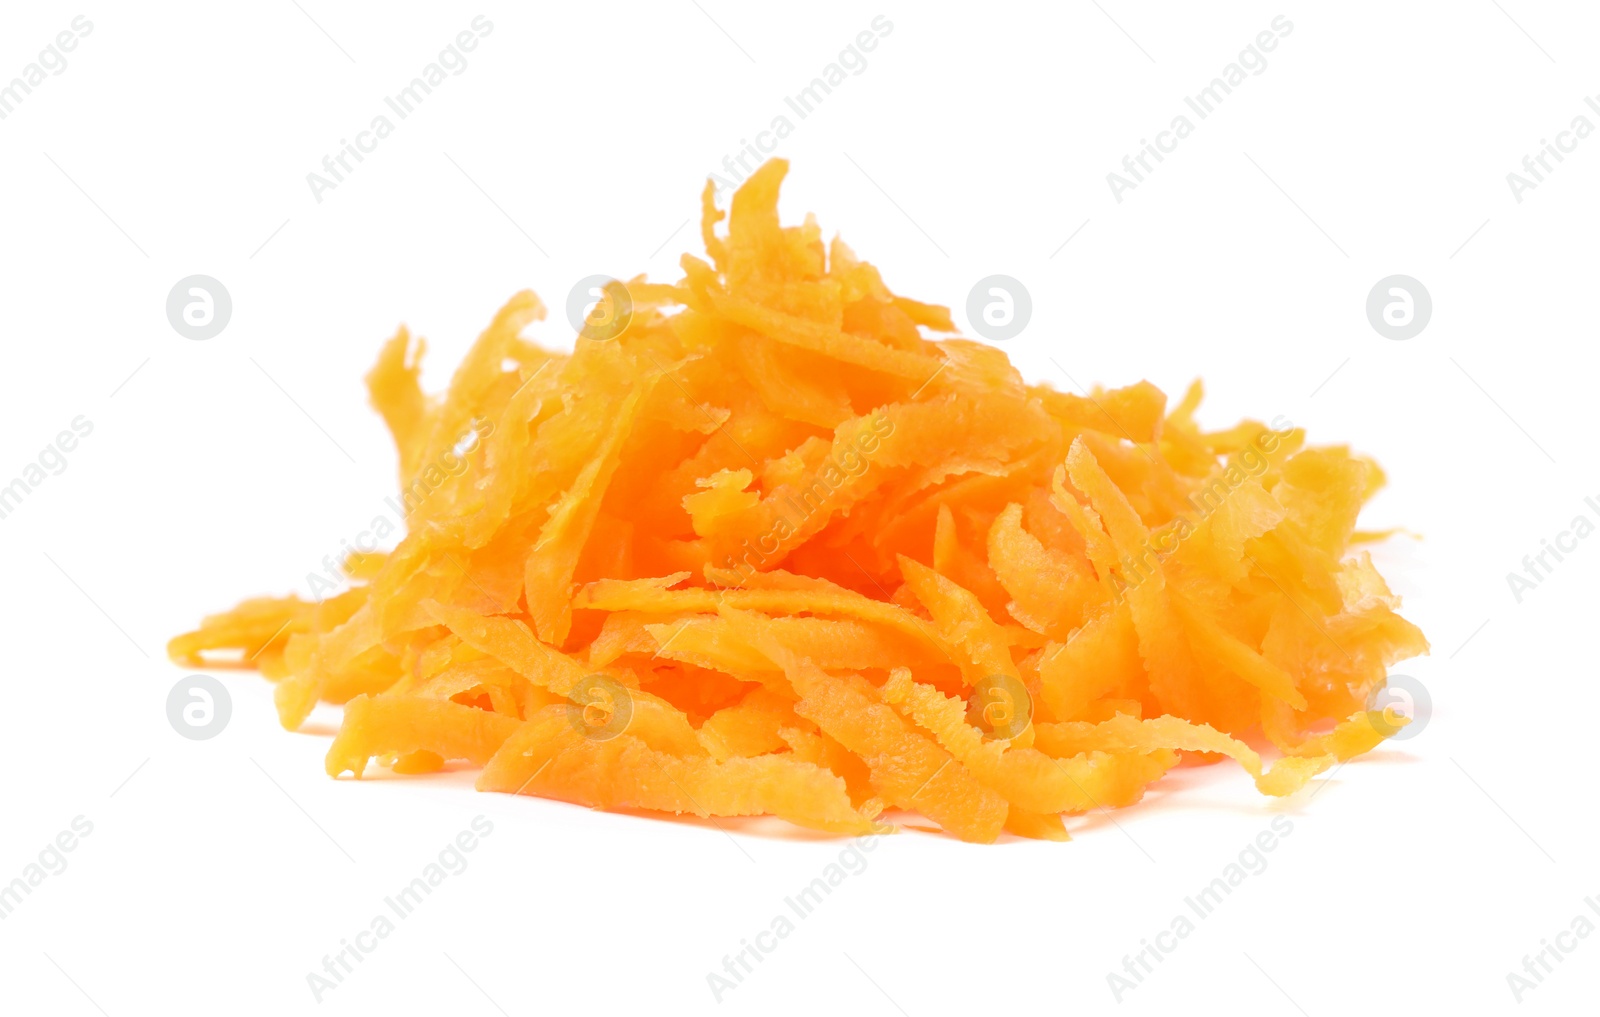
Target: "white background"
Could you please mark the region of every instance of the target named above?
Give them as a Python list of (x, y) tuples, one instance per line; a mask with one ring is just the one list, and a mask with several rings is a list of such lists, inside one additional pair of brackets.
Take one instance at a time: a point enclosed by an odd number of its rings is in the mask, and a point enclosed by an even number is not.
[[(1048, 1013), (1573, 1013), (1600, 990), (1600, 935), (1588, 939), (1519, 1005), (1505, 978), (1600, 896), (1594, 845), (1595, 586), (1600, 540), (1588, 539), (1518, 604), (1505, 578), (1600, 497), (1593, 442), (1595, 218), (1600, 139), (1588, 139), (1519, 204), (1504, 178), (1577, 116), (1600, 87), (1595, 10), (1560, 3), (1135, 5), (1129, 2), (741, 6), (730, 1), (439, 6), (265, 0), (247, 5), (9, 4), (0, 20), (0, 81), (18, 72), (81, 12), (94, 30), (0, 125), (0, 482), (10, 482), (78, 414), (95, 430), (0, 528), (4, 608), (0, 882), (8, 882), (80, 814), (94, 831), (0, 927), (0, 1011), (23, 1014), (732, 1012), (931, 1015), (1007, 1006)], [(434, 388), (505, 297), (528, 285), (559, 309), (574, 280), (595, 273), (675, 278), (703, 181), (881, 13), (894, 31), (785, 143), (787, 221), (813, 211), (906, 294), (960, 308), (976, 279), (1006, 272), (1030, 287), (1035, 317), (1006, 348), (1033, 381), (1208, 383), (1207, 425), (1277, 415), (1378, 457), (1392, 477), (1365, 522), (1412, 528), (1378, 557), (1434, 653), (1400, 667), (1432, 692), (1432, 723), (1283, 803), (1261, 799), (1236, 767), (1179, 771), (1140, 807), (1069, 823), (1075, 842), (973, 846), (912, 831), (889, 839), (720, 1005), (705, 980), (847, 846), (765, 824), (655, 821), (471, 791), (471, 774), (333, 782), (320, 763), (338, 714), (320, 709), (302, 734), (278, 729), (265, 680), (231, 673), (232, 724), (213, 741), (182, 740), (166, 721), (166, 639), (245, 595), (306, 589), (305, 574), (384, 508), (395, 458), (360, 382), (379, 345), (402, 320), (431, 340)], [(305, 178), (481, 12), (494, 32), (344, 183), (315, 202)], [(1104, 178), (1282, 13), (1295, 27), (1254, 75), (1119, 204)], [(495, 832), (320, 1005), (305, 980), (479, 814)], [(1254, 875), (1119, 1004), (1106, 981), (1281, 813), (1294, 829)], [(223, 280), (235, 304), (229, 327), (205, 343), (178, 337), (163, 313), (172, 283), (195, 272)], [(1365, 320), (1367, 290), (1392, 272), (1416, 276), (1433, 295), (1433, 320), (1416, 339), (1388, 341)], [(531, 334), (571, 345), (560, 311)]]

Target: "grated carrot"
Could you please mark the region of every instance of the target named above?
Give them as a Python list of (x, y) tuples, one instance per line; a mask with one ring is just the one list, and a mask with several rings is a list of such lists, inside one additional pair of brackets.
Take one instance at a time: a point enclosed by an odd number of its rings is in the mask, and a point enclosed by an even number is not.
[[(318, 701), (346, 705), (326, 769), (360, 777), (374, 759), (398, 773), (425, 774), (458, 760), (483, 769), (478, 788), (614, 808), (719, 816), (767, 815), (841, 835), (883, 830), (881, 811), (916, 812), (963, 840), (1067, 839), (1062, 817), (1131, 804), (1178, 763), (1233, 758), (1267, 795), (1289, 795), (1335, 763), (1372, 749), (1395, 724), (1364, 712), (1391, 665), (1428, 647), (1357, 543), (1381, 537), (1355, 528), (1360, 507), (1386, 479), (1374, 463), (1341, 447), (1306, 447), (1301, 430), (1250, 422), (1208, 433), (1195, 422), (1199, 383), (1175, 406), (1150, 382), (1080, 395), (1027, 384), (998, 350), (956, 336), (946, 309), (891, 294), (877, 271), (815, 225), (781, 226), (776, 206), (787, 163), (769, 161), (718, 211), (709, 184), (701, 199), (705, 259), (685, 254), (678, 283), (627, 282), (632, 319), (614, 339), (577, 338), (573, 353), (547, 352), (520, 336), (546, 309), (531, 292), (515, 294), (481, 335), (441, 395), (421, 391), (422, 342), (402, 328), (382, 349), (366, 385), (396, 444), (409, 529), (394, 550), (351, 557), (348, 590), (319, 603), (294, 597), (250, 599), (170, 642), (171, 659), (189, 666), (251, 667), (276, 681), (280, 722), (296, 729)], [(1270, 767), (1251, 744), (1266, 741), (1282, 756)]]

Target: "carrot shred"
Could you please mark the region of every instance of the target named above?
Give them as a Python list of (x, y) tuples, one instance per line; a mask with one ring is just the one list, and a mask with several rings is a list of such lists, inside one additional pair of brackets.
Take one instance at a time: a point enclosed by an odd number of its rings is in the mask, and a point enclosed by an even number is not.
[(1371, 750), (1397, 728), (1393, 717), (1367, 712), (1393, 664), (1429, 648), (1360, 546), (1389, 534), (1357, 528), (1361, 508), (1388, 479), (1374, 462), (1341, 446), (1311, 447), (1296, 427), (1248, 421), (1214, 432), (1199, 425), (1200, 382), (1175, 403), (1148, 381), (1078, 394), (1027, 383), (999, 349), (958, 337), (947, 309), (891, 293), (880, 272), (811, 220), (784, 227), (777, 210), (787, 162), (768, 161), (719, 209), (710, 183), (700, 196), (702, 258), (684, 254), (679, 282), (628, 281), (628, 327), (608, 340), (579, 336), (570, 352), (541, 349), (520, 333), (547, 312), (532, 292), (515, 293), (473, 344), (442, 394), (421, 388), (425, 342), (402, 327), (382, 345), (366, 388), (395, 442), (406, 531), (392, 550), (349, 553), (340, 564), (349, 587), (324, 599), (254, 597), (171, 640), (168, 655), (181, 666), (255, 669), (274, 681), (280, 723), (297, 729), (319, 701), (345, 707), (325, 763), (329, 774), (363, 776), (374, 761), (398, 774), (427, 775), (459, 762), (481, 768), (478, 788), (595, 806), (715, 817), (769, 815), (836, 835), (886, 831), (881, 812), (919, 813), (961, 840), (1068, 839), (1067, 818), (1136, 803), (1176, 765), (1231, 758), (1267, 796), (1290, 795), (1332, 766)]

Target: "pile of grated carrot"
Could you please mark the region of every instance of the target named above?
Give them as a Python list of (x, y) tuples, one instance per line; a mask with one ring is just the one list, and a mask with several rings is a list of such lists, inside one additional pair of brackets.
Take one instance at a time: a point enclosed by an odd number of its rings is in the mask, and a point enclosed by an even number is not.
[[(996, 348), (957, 337), (947, 310), (891, 294), (877, 271), (814, 222), (781, 227), (776, 206), (787, 163), (770, 161), (736, 191), (726, 214), (704, 190), (701, 227), (708, 260), (685, 254), (677, 284), (625, 283), (632, 315), (615, 338), (578, 337), (571, 355), (545, 351), (519, 336), (545, 309), (530, 291), (515, 295), (477, 340), (442, 396), (420, 390), (421, 343), (402, 329), (384, 347), (366, 383), (397, 444), (409, 530), (393, 551), (348, 557), (349, 589), (317, 603), (295, 597), (250, 599), (170, 642), (171, 659), (188, 666), (252, 666), (274, 681), (282, 725), (297, 729), (318, 701), (345, 705), (326, 771), (361, 776), (373, 759), (399, 773), (426, 773), (460, 760), (482, 769), (477, 788), (607, 807), (718, 817), (768, 815), (840, 835), (892, 829), (882, 819), (917, 814), (965, 841), (1068, 837), (1062, 817), (1132, 804), (1177, 764), (1233, 758), (1267, 795), (1288, 795), (1331, 766), (1373, 748), (1405, 719), (1368, 708), (1393, 663), (1428, 648), (1358, 544), (1357, 512), (1385, 480), (1375, 464), (1340, 447), (1307, 447), (1300, 429), (1247, 422), (1218, 433), (1197, 426), (1198, 382), (1175, 407), (1150, 383), (1077, 395), (1026, 383)], [(1245, 740), (1277, 748), (1271, 768)]]

